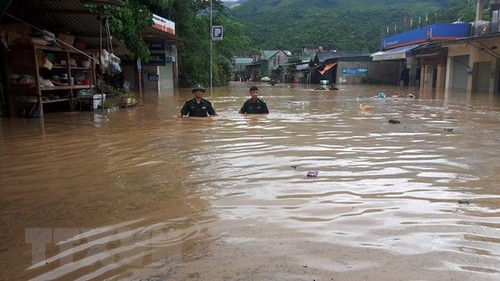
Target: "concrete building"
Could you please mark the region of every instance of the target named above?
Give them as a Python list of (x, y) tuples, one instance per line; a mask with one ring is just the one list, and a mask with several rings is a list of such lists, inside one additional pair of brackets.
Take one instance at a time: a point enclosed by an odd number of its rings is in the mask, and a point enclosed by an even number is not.
[(500, 53), (497, 48), (500, 47), (500, 1), (496, 1), (490, 8), (491, 16), (490, 14), (491, 21), (484, 21), (482, 17), (484, 1), (477, 0), (477, 8), (476, 19), (470, 26), (470, 33), (466, 36), (452, 40), (425, 45), (416, 50), (416, 57), (422, 70), (422, 78), (420, 87), (462, 90), (469, 92), (483, 92), (497, 95), (500, 91), (500, 64), (499, 66)]
[(246, 69), (250, 76), (250, 80), (255, 81), (260, 81), (261, 78), (265, 76), (275, 76), (274, 78), (284, 82), (285, 76), (284, 78), (285, 73), (282, 71), (284, 67), (288, 62), (288, 58), (292, 55), (290, 51), (284, 50), (260, 50), (260, 52), (258, 55), (254, 55), (252, 64), (247, 65)]
[[(374, 61), (400, 61), (398, 72), (398, 76), (393, 79), (398, 80), (400, 85), (418, 86), (424, 83), (420, 76), (427, 75), (417, 61), (418, 55), (422, 55), (417, 50), (423, 49), (427, 46), (435, 46), (437, 42), (449, 41), (465, 37), (469, 34), (469, 24), (435, 24), (382, 38), (381, 43), (381, 50), (371, 55)], [(431, 63), (437, 68), (442, 63), (438, 60)], [(431, 54), (425, 54), (428, 60)], [(433, 59), (439, 58), (435, 53)], [(438, 76), (433, 73), (430, 74)]]

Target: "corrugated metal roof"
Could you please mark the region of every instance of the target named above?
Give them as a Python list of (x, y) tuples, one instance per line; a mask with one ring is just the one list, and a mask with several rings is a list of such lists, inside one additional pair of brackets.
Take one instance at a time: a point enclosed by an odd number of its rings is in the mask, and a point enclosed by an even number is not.
[[(74, 36), (91, 47), (98, 48), (100, 45), (100, 38), (106, 39), (105, 30), (100, 23), (99, 14), (92, 13), (78, 0), (38, 0), (30, 1), (30, 5), (26, 5), (26, 1), (14, 0), (6, 12), (10, 16), (2, 15), (2, 22), (8, 21), (13, 22), (19, 20), (27, 23), (37, 30), (46, 30), (56, 35), (60, 33), (65, 33)], [(114, 45), (119, 43), (114, 39)]]
[(253, 62), (253, 58), (236, 57), (235, 60), (235, 64), (251, 64)]
[[(76, 37), (76, 39), (86, 44), (88, 49), (99, 49), (102, 43), (103, 48), (110, 50), (105, 29), (101, 24), (100, 20), (101, 14), (90, 12), (80, 0), (32, 0), (28, 6), (26, 1), (18, 0), (13, 0), (6, 13), (14, 17), (9, 17), (4, 14), (0, 19), (0, 23), (10, 23), (17, 22), (18, 19), (27, 23), (35, 28), (40, 30), (44, 29), (55, 34), (66, 33)], [(162, 39), (174, 44), (179, 44), (183, 42), (183, 39), (177, 36), (163, 32), (152, 27), (146, 30), (143, 35), (145, 39), (154, 40)], [(116, 55), (126, 55), (131, 53), (124, 46), (111, 36), (113, 51)], [(85, 2), (90, 2), (117, 5), (123, 4), (123, 2), (116, 0), (88, 0)]]
[(373, 61), (392, 60), (406, 59), (406, 58), (408, 54), (411, 50), (420, 46), (422, 44), (413, 44), (415, 45), (406, 46), (392, 49), (384, 51), (380, 51), (372, 54)]
[(261, 59), (266, 60), (270, 58), (275, 55), (275, 54), (279, 52), (279, 50), (262, 50), (262, 55)]
[(276, 55), (277, 53), (282, 52), (286, 55), (289, 56), (293, 55), (292, 54), (290, 51), (286, 50), (261, 50), (261, 59), (263, 60), (267, 60)]
[(30, 1), (30, 5), (26, 5), (26, 1), (14, 0), (6, 12), (40, 29), (45, 29), (54, 33), (69, 33), (75, 36), (91, 37), (99, 37), (100, 23), (97, 14), (90, 13), (88, 9), (78, 0), (38, 0)]

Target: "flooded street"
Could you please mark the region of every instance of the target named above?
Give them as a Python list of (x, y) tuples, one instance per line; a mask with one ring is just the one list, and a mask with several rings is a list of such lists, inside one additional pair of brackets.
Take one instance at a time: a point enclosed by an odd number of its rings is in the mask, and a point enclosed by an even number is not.
[[(0, 119), (0, 280), (373, 280), (499, 280), (500, 271), (500, 101), (494, 96), (387, 86), (340, 86), (338, 91), (316, 91), (303, 85), (261, 85), (261, 97), (266, 101), (271, 113), (267, 115), (242, 116), (237, 112), (248, 96), (249, 84), (237, 84), (206, 92), (204, 97), (212, 102), (219, 116), (207, 118), (175, 118), (185, 100), (192, 97), (190, 89), (145, 94), (144, 106), (127, 108), (105, 115), (95, 112), (47, 113), (44, 119)], [(318, 171), (318, 177), (306, 177), (310, 170)], [(382, 90), (388, 98), (374, 98)]]

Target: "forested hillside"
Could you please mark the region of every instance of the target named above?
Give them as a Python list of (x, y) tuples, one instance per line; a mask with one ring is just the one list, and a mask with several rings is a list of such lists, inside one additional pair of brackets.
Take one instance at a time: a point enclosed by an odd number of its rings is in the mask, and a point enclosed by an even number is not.
[(253, 47), (265, 49), (287, 49), (291, 51), (296, 51), (303, 47), (322, 47), (344, 51), (374, 51), (378, 49), (380, 37), (389, 34), (415, 28), (420, 24), (422, 26), (434, 23), (448, 23), (458, 20), (461, 14), (469, 14), (474, 8), (475, 1), (461, 0), (318, 0), (251, 0), (231, 9), (231, 14), (246, 27), (246, 32), (251, 39)]

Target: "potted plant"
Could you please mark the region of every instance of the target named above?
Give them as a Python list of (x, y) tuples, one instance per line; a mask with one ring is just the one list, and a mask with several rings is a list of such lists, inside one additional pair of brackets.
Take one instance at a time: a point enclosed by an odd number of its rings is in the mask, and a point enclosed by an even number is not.
[(113, 99), (106, 99), (105, 101), (104, 99), (103, 105), (102, 105), (104, 109), (110, 109), (116, 106), (116, 101)]
[(136, 103), (137, 101), (137, 94), (132, 92), (126, 91), (122, 91), (119, 96), (120, 96), (120, 105), (125, 106), (131, 105)]

